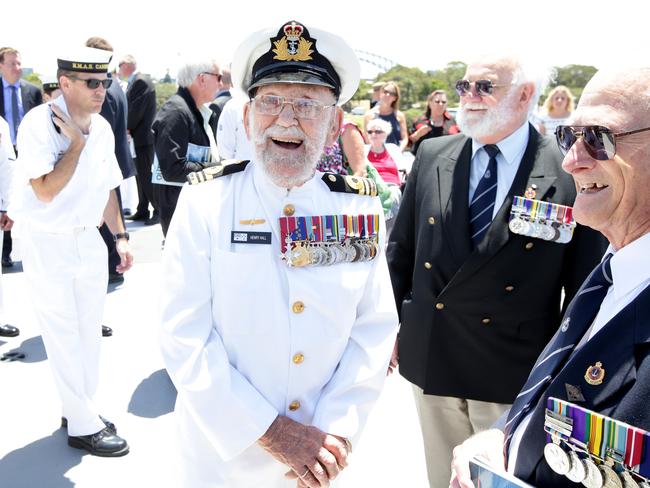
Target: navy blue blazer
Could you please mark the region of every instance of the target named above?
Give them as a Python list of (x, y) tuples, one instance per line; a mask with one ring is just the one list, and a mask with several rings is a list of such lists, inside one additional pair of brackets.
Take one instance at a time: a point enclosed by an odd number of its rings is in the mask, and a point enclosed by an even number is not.
[[(21, 79), (19, 82), (23, 107), (25, 114), (34, 107), (43, 103), (41, 90), (33, 84)], [(5, 113), (4, 90), (2, 88), (1, 76), (0, 79), (0, 116), (4, 117)]]
[(106, 97), (100, 113), (110, 124), (114, 134), (115, 142), (115, 154), (124, 179), (137, 174), (135, 166), (131, 155), (127, 138), (127, 103), (126, 96), (115, 79), (114, 81), (106, 92)]
[[(535, 412), (521, 442), (515, 475), (539, 488), (564, 486), (577, 487), (582, 485), (573, 483), (563, 476), (555, 474), (548, 466), (543, 457), (543, 448), (546, 442), (546, 435), (543, 429), (544, 417), (544, 407), (549, 396), (567, 400), (566, 385), (579, 386), (586, 401), (574, 402), (580, 406), (643, 429), (650, 432), (650, 287), (647, 287), (640, 295), (609, 322), (575, 354), (570, 357), (566, 365), (552, 381), (537, 405)], [(591, 385), (584, 379), (587, 369), (600, 361), (606, 372), (601, 385)]]

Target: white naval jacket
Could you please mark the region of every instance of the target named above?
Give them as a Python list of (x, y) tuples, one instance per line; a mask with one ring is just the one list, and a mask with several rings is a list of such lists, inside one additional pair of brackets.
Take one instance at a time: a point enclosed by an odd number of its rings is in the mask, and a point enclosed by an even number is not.
[[(193, 486), (285, 486), (281, 480), (288, 468), (277, 462), (256, 444), (278, 414), (355, 441), (382, 387), (395, 338), (398, 322), (384, 250), (385, 225), (381, 216), (379, 255), (372, 261), (303, 268), (290, 267), (280, 257), (279, 219), (286, 204), (295, 206), (295, 216), (376, 214), (384, 216), (379, 198), (331, 191), (318, 174), (302, 186), (289, 191), (272, 184), (254, 161), (241, 172), (183, 189), (166, 239), (162, 270), (162, 321), (161, 344), (165, 365), (178, 391), (176, 411), (180, 425), (181, 449)], [(272, 232), (271, 244), (231, 244), (231, 231)], [(249, 226), (239, 222), (253, 219), (264, 222)], [(292, 402), (299, 402), (298, 409), (290, 409)], [(300, 301), (304, 309), (293, 307)]]

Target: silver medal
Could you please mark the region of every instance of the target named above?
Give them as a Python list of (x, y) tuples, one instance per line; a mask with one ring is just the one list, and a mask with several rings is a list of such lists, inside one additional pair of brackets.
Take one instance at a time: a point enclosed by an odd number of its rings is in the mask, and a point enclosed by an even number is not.
[(529, 224), (525, 220), (518, 216), (509, 221), (509, 228), (513, 233), (521, 235), (527, 235)]
[(586, 478), (587, 474), (587, 469), (584, 464), (575, 451), (569, 451), (569, 455), (571, 462), (571, 466), (570, 471), (566, 473), (566, 477), (570, 480), (577, 483), (582, 481)]
[(603, 488), (624, 488), (621, 480), (616, 473), (609, 465), (601, 464), (598, 468), (603, 476)]
[(582, 483), (585, 487), (590, 488), (603, 488), (603, 476), (596, 465), (592, 460), (587, 458), (583, 460), (583, 462), (586, 468), (586, 476)]
[(623, 488), (639, 488), (640, 486), (628, 471), (624, 471), (618, 475), (622, 478), (623, 485)]
[(568, 454), (558, 445), (553, 443), (547, 443), (544, 449), (544, 456), (548, 464), (553, 471), (561, 475), (568, 473), (571, 468), (571, 461)]

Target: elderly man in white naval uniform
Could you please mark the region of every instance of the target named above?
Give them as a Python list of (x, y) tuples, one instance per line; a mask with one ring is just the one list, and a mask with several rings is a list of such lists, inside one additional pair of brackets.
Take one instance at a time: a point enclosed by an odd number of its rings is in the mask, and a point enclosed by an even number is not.
[(50, 103), (37, 107), (25, 115), (18, 134), (17, 190), (7, 213), (16, 221), (15, 228), (24, 246), (23, 265), (48, 358), (62, 403), (63, 425), (67, 425), (69, 446), (88, 450), (93, 455), (111, 457), (125, 455), (129, 449), (125, 440), (118, 436), (114, 425), (100, 417), (93, 399), (98, 384), (101, 325), (107, 283), (106, 248), (97, 228), (104, 219), (115, 236), (121, 260), (118, 271), (123, 272), (130, 268), (132, 259), (114, 188), (119, 186), (122, 176), (114, 154), (114, 137), (108, 122), (99, 115), (110, 80), (106, 74), (111, 53), (84, 47), (77, 54), (58, 59), (58, 80), (63, 94)]
[(350, 47), (337, 36), (293, 22), (252, 35), (238, 49), (232, 71), (236, 85), (252, 98), (244, 110), (245, 128), (256, 152), (253, 161), (226, 165), (220, 170), (208, 168), (190, 176), (190, 182), (211, 180), (183, 188), (167, 237), (163, 259), (161, 352), (178, 394), (176, 411), (181, 439), (179, 445), (185, 487), (327, 487), (347, 465), (347, 458), (383, 385), (398, 323), (384, 253), (385, 226), (380, 202), (369, 180), (318, 173), (315, 168), (323, 147), (337, 138), (343, 116), (339, 106), (353, 96), (359, 81), (359, 62)]

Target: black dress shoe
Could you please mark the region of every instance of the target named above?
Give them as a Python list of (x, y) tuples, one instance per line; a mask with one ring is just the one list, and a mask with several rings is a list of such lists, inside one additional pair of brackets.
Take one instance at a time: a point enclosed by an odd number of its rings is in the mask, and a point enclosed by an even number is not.
[(160, 219), (159, 214), (154, 212), (154, 213), (151, 218), (147, 219), (144, 223), (145, 226), (149, 226), (158, 224), (160, 223)]
[(125, 219), (133, 221), (145, 221), (149, 219), (149, 212), (144, 212), (136, 211), (136, 213), (132, 215), (128, 216), (125, 217)]
[(2, 268), (6, 268), (13, 267), (14, 265), (14, 263), (10, 256), (6, 256), (8, 257), (2, 257), (2, 262), (1, 260)]
[(14, 337), (18, 336), (20, 332), (19, 329), (13, 326), (6, 324), (0, 326), (0, 336), (3, 337)]
[(109, 326), (102, 325), (102, 336), (105, 337), (109, 337), (113, 335), (113, 331), (112, 328), (108, 327)]
[(122, 438), (111, 432), (107, 427), (94, 434), (82, 436), (68, 436), (68, 445), (75, 448), (87, 450), (90, 454), (103, 457), (117, 457), (126, 455), (129, 451), (129, 447), (126, 441)]
[(109, 284), (120, 284), (124, 282), (124, 275), (121, 273), (114, 272), (116, 273), (109, 272), (109, 276), (108, 281)]
[[(105, 425), (108, 430), (114, 434), (117, 434), (117, 430), (115, 424), (111, 422), (102, 416), (100, 415), (99, 417)], [(67, 429), (68, 423), (67, 418), (63, 417), (61, 417), (61, 427)]]

